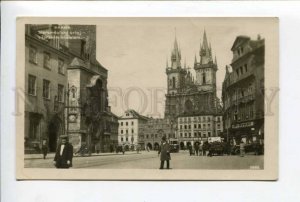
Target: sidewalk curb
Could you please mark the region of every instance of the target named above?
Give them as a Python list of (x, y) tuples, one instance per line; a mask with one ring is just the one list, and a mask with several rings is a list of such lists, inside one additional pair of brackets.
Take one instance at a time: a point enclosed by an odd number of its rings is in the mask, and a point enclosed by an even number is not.
[[(99, 154), (95, 154), (80, 156), (82, 155), (74, 155), (73, 158), (80, 158), (80, 157), (84, 158), (88, 157), (101, 156), (110, 156), (123, 155), (122, 153), (103, 153)], [(24, 157), (24, 160), (30, 160), (39, 159), (43, 159), (43, 157), (41, 153), (40, 155), (42, 156), (38, 157)], [(54, 153), (51, 153), (49, 156), (47, 155), (46, 159), (50, 159), (55, 157)], [(126, 151), (124, 155), (129, 155), (138, 154), (142, 154), (141, 152), (139, 153), (134, 152), (130, 153), (126, 153)], [(39, 154), (34, 154), (37, 155)]]

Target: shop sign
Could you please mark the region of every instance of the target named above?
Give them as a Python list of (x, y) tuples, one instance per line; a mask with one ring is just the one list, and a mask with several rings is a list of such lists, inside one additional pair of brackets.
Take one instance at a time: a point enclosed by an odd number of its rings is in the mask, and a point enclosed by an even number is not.
[(246, 123), (233, 124), (232, 127), (233, 129), (237, 129), (242, 128), (250, 127), (254, 126), (254, 122), (244, 122)]

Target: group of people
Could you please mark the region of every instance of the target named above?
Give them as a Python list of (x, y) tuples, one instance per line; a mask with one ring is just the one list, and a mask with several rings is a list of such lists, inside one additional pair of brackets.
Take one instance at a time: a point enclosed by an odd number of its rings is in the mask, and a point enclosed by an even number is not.
[(209, 142), (205, 141), (207, 142), (201, 143), (197, 142), (194, 144), (194, 148), (192, 145), (188, 145), (188, 148), (190, 156), (194, 155), (199, 156), (204, 156), (209, 155), (209, 149), (210, 145)]
[[(54, 166), (57, 168), (68, 168), (72, 167), (73, 151), (73, 146), (68, 141), (68, 137), (66, 136), (61, 136), (60, 141), (60, 143), (57, 148), (53, 162)], [(48, 151), (47, 140), (43, 140), (42, 143), (42, 147), (43, 159), (46, 159)]]

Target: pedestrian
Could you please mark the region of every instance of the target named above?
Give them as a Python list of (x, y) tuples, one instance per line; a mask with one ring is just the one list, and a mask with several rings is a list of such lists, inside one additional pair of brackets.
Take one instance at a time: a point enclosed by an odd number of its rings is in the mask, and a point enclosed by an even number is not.
[(199, 154), (199, 142), (196, 142), (195, 145), (195, 155), (198, 156)]
[(245, 145), (243, 141), (244, 140), (241, 140), (240, 145), (240, 156), (243, 157), (244, 157), (245, 153)]
[(42, 149), (43, 155), (43, 159), (46, 159), (47, 153), (48, 151), (47, 140), (44, 139), (42, 142)]
[(203, 156), (203, 143), (200, 143), (199, 148), (199, 155), (202, 156)]
[(162, 139), (161, 145), (158, 150), (158, 155), (160, 155), (160, 162), (161, 160), (160, 168), (158, 169), (163, 169), (164, 167), (164, 163), (166, 160), (167, 168), (168, 169), (170, 169), (170, 163), (169, 161), (171, 160), (170, 151), (170, 146), (168, 142), (166, 140), (166, 136), (163, 136)]
[(63, 168), (68, 169), (66, 168), (72, 167), (73, 150), (73, 146), (68, 142), (68, 140), (67, 136), (61, 136), (61, 143), (58, 145), (54, 159), (54, 162), (53, 162), (57, 169), (58, 168)]
[(125, 147), (123, 143), (122, 148), (122, 152), (124, 156), (125, 153)]
[(193, 155), (193, 149), (192, 145), (188, 145), (190, 157), (191, 156)]

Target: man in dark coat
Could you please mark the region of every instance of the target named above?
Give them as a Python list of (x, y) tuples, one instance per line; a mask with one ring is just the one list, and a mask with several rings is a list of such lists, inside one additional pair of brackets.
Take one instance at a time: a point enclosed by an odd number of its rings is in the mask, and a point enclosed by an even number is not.
[(47, 140), (43, 140), (42, 143), (42, 149), (43, 155), (43, 159), (46, 159), (47, 153), (48, 151)]
[(199, 142), (196, 142), (194, 147), (195, 149), (195, 155), (198, 156), (199, 154)]
[(72, 167), (73, 150), (73, 146), (66, 140), (68, 140), (66, 136), (62, 136), (64, 137), (61, 137), (61, 142), (58, 146), (56, 152), (56, 154), (54, 158), (54, 164), (56, 167), (57, 168), (67, 168)]
[(164, 167), (164, 163), (166, 160), (167, 164), (167, 169), (170, 169), (170, 166), (169, 161), (171, 160), (170, 151), (170, 146), (168, 142), (167, 144), (166, 137), (167, 136), (163, 136), (162, 138), (162, 142), (158, 152), (159, 155), (160, 153), (160, 161), (161, 159), (160, 169), (163, 169)]

